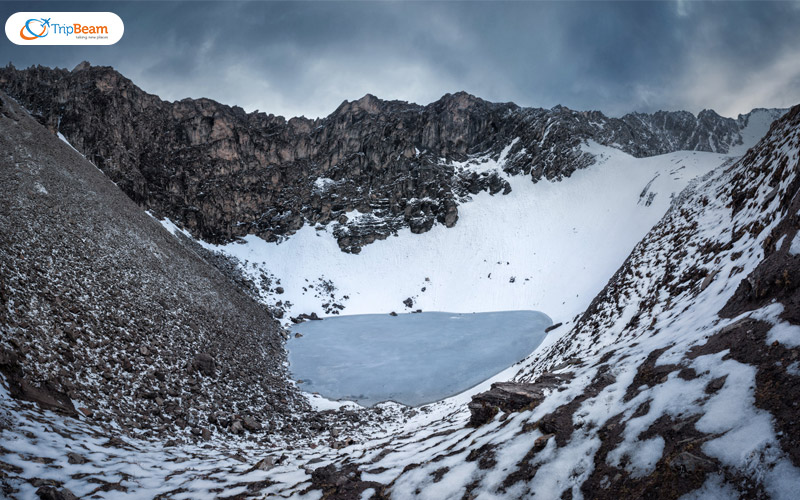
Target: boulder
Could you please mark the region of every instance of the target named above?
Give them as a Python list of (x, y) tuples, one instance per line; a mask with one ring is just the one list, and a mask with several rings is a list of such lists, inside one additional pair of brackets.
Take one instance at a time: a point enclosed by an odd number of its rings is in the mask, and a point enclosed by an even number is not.
[(73, 452), (69, 452), (68, 454), (67, 452), (68, 462), (69, 464), (78, 465), (87, 463), (89, 461), (85, 457), (77, 453)]
[(550, 326), (545, 329), (545, 333), (548, 333), (562, 326), (563, 323), (559, 322)]
[(692, 474), (700, 471), (707, 473), (716, 471), (720, 468), (713, 461), (691, 453), (687, 451), (683, 451), (669, 461), (669, 466), (681, 474)]
[(468, 405), (471, 415), (468, 425), (474, 427), (478, 427), (488, 422), (500, 411), (508, 413), (532, 409), (542, 402), (547, 394), (566, 380), (571, 378), (571, 374), (560, 374), (544, 373), (535, 383), (507, 382), (493, 383), (490, 390), (473, 396), (471, 401)]
[(78, 414), (70, 398), (64, 393), (60, 391), (51, 383), (47, 382), (39, 386), (33, 384), (26, 379), (19, 364), (17, 355), (11, 351), (0, 348), (0, 371), (6, 378), (10, 395), (15, 398), (36, 403), (44, 409), (55, 411), (70, 416), (77, 416)]
[(69, 490), (65, 488), (60, 489), (53, 486), (42, 486), (36, 490), (36, 495), (42, 500), (78, 500), (78, 497)]
[(243, 420), (243, 425), (246, 430), (253, 432), (259, 431), (262, 429), (262, 425), (252, 416), (245, 416)]
[(193, 366), (195, 370), (205, 376), (214, 376), (216, 372), (216, 363), (213, 357), (206, 353), (199, 353), (194, 356), (193, 362)]
[(260, 470), (263, 471), (267, 471), (271, 469), (275, 466), (275, 461), (273, 456), (268, 456), (263, 459), (256, 463), (256, 464), (250, 471)]

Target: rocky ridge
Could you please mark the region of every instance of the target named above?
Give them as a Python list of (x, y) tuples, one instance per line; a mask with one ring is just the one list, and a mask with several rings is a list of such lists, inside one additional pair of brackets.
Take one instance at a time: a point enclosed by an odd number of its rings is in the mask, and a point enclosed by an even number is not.
[[(137, 202), (158, 216), (170, 218), (194, 236), (213, 243), (227, 242), (251, 233), (273, 242), (292, 234), (305, 224), (332, 225), (341, 250), (358, 253), (361, 247), (407, 226), (415, 233), (425, 232), (437, 223), (450, 227), (458, 221), (458, 205), (477, 192), (506, 193), (511, 189), (501, 173), (470, 161), (473, 157), (504, 159), (505, 173), (555, 181), (591, 164), (594, 158), (579, 147), (587, 139), (616, 147), (639, 158), (679, 150), (725, 152), (742, 142), (741, 132), (750, 120), (750, 114), (732, 120), (707, 109), (696, 116), (687, 112), (635, 113), (612, 119), (597, 111), (581, 112), (558, 106), (551, 109), (522, 108), (512, 103), (491, 103), (465, 93), (448, 94), (427, 107), (400, 101), (383, 101), (371, 95), (341, 104), (330, 116), (318, 119), (286, 118), (227, 106), (205, 98), (167, 102), (143, 91), (110, 67), (96, 67), (84, 62), (71, 71), (38, 66), (19, 71), (11, 65), (0, 70), (0, 87), (17, 100), (52, 131), (61, 133)], [(775, 119), (782, 112), (770, 110)]]

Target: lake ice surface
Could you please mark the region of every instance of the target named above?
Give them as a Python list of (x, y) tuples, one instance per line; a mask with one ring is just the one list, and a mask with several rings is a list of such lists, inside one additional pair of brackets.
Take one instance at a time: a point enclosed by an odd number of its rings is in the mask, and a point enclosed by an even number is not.
[[(535, 311), (502, 311), (498, 312), (468, 313), (426, 312), (393, 316), (382, 314), (340, 316), (302, 323), (291, 327), (292, 335), (287, 344), (290, 373), (302, 390), (336, 400), (352, 400), (366, 406), (389, 400), (415, 406), (437, 401), (464, 391), (491, 377), (527, 356), (541, 343), (545, 336), (544, 329), (553, 323), (546, 314)], [(296, 338), (293, 333), (301, 333), (302, 337)]]

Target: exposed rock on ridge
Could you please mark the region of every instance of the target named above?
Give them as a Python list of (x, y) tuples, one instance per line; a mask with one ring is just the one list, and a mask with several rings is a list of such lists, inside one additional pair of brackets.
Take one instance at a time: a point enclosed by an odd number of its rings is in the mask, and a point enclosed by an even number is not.
[(436, 222), (450, 227), (458, 221), (458, 203), (476, 192), (507, 193), (511, 188), (498, 170), (484, 172), (461, 163), (478, 156), (505, 160), (500, 166), (509, 174), (528, 175), (533, 179), (559, 179), (592, 163), (593, 157), (579, 148), (588, 139), (619, 148), (635, 156), (646, 156), (684, 149), (722, 152), (739, 143), (748, 115), (733, 120), (705, 110), (696, 117), (688, 112), (637, 113), (611, 119), (599, 112), (579, 112), (558, 106), (550, 110), (520, 107), (512, 103), (491, 103), (462, 92), (447, 95), (427, 106), (378, 99), (371, 95), (341, 104), (330, 116), (316, 120), (251, 113), (206, 99), (187, 99), (170, 103), (144, 92), (111, 68), (81, 64), (72, 71), (40, 67), (18, 70), (10, 66), (0, 70), (0, 87), (18, 100), (51, 130), (57, 131), (112, 178), (132, 199), (160, 216), (170, 217), (197, 237), (219, 244), (252, 233), (272, 242), (308, 224), (331, 224), (342, 250), (353, 252), (406, 226), (416, 233), (428, 231)]

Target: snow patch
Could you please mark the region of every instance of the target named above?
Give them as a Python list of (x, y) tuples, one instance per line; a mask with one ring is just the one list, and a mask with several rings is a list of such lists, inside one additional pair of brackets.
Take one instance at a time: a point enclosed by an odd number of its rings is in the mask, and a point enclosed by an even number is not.
[(775, 245), (776, 250), (780, 250), (784, 241), (786, 238), (786, 234), (783, 234), (776, 243), (776, 247)]
[(734, 487), (724, 481), (724, 478), (719, 474), (712, 474), (707, 478), (702, 487), (687, 494), (682, 496), (679, 500), (733, 500), (739, 498), (739, 494)]
[(792, 240), (791, 245), (789, 251), (790, 255), (800, 255), (800, 231), (798, 231)]
[(747, 124), (741, 131), (742, 144), (729, 148), (728, 154), (732, 156), (742, 156), (752, 147), (758, 143), (768, 132), (772, 124), (780, 115), (776, 114), (776, 110), (756, 109), (750, 113)]
[(788, 347), (796, 347), (800, 346), (800, 326), (793, 325), (787, 322), (779, 321), (770, 329), (767, 335), (767, 342), (769, 343), (778, 342)]
[(334, 180), (329, 178), (319, 177), (314, 182), (314, 189), (317, 191), (324, 191), (331, 186), (335, 184)]
[(75, 148), (71, 144), (61, 132), (57, 132), (57, 135), (59, 139), (69, 146), (69, 147), (83, 156), (79, 151)]
[(303, 392), (302, 394), (307, 400), (312, 408), (317, 411), (348, 409), (357, 409), (362, 407), (353, 401), (334, 401), (323, 397), (318, 394)]

